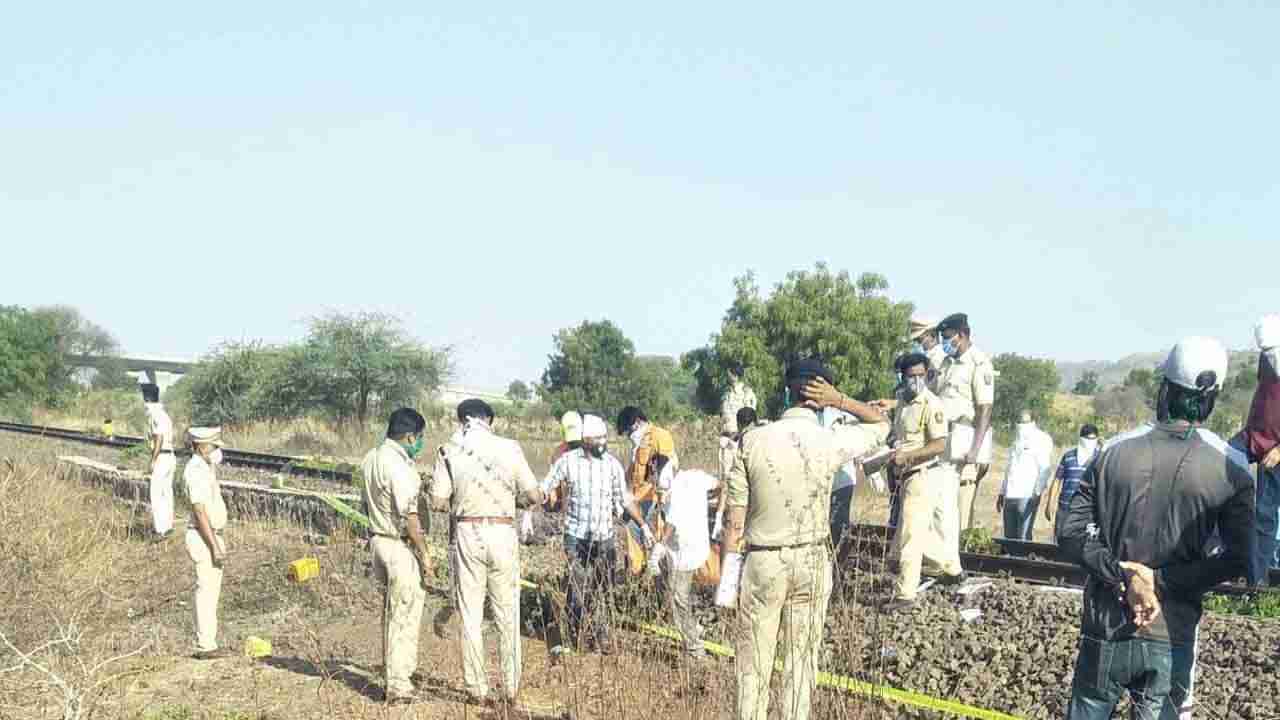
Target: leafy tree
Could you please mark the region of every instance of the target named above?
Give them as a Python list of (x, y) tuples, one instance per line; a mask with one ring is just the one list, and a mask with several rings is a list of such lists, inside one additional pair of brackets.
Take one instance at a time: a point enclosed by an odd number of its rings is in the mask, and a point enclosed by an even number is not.
[(290, 386), (297, 403), (303, 407), (327, 412), (339, 420), (353, 420), (363, 426), (372, 415), (397, 406), (417, 404), (427, 395), (437, 390), (451, 372), (450, 348), (430, 348), (409, 336), (397, 318), (379, 313), (332, 314), (312, 319), (308, 335), (300, 347), (291, 350), (288, 357), (293, 381)]
[[(590, 410), (602, 413), (610, 421), (622, 407), (633, 404), (642, 407), (652, 419), (669, 418), (674, 410), (670, 388), (666, 383), (668, 376), (661, 363), (635, 357), (634, 344), (610, 320), (584, 321), (576, 327), (563, 329), (554, 336), (555, 351), (550, 355), (538, 389), (541, 398), (550, 405), (553, 415), (559, 415), (567, 410)], [(668, 359), (665, 366), (672, 369), (675, 365)]]
[(1097, 394), (1100, 386), (1098, 373), (1095, 371), (1085, 371), (1082, 377), (1075, 385), (1072, 392), (1077, 395), (1091, 396)]
[(50, 318), (15, 306), (0, 306), (0, 397), (14, 403), (51, 403), (72, 387), (71, 371), (58, 347), (58, 331)]
[(119, 354), (119, 343), (109, 331), (90, 321), (76, 308), (63, 305), (53, 305), (36, 308), (31, 312), (36, 316), (47, 320), (54, 329), (58, 351), (66, 355), (81, 355), (110, 356)]
[(362, 425), (376, 412), (389, 411), (393, 406), (417, 404), (428, 394), (436, 390), (449, 373), (449, 348), (427, 348), (408, 336), (394, 317), (364, 313), (351, 315), (335, 314), (312, 320), (309, 333), (301, 343), (279, 347), (255, 342), (224, 344), (184, 380), (183, 394), (189, 396), (193, 421), (233, 424), (257, 420), (292, 418), (314, 412), (326, 414), (341, 421), (355, 421)]
[(532, 397), (532, 391), (530, 387), (522, 381), (517, 379), (512, 381), (507, 389), (506, 396), (513, 402), (518, 404), (528, 402)]
[(999, 374), (992, 413), (994, 425), (1006, 427), (1016, 424), (1022, 411), (1030, 411), (1034, 417), (1045, 418), (1051, 409), (1052, 399), (1061, 381), (1058, 371), (1053, 361), (1030, 358), (1006, 352), (993, 358), (993, 366)]
[(1093, 407), (1095, 414), (1104, 418), (1120, 420), (1120, 426), (1130, 426), (1137, 423), (1149, 415), (1151, 408), (1148, 404), (1146, 396), (1140, 387), (1130, 385), (1110, 388), (1094, 396)]
[(746, 369), (746, 381), (754, 388), (769, 414), (777, 415), (783, 405), (783, 370), (789, 361), (810, 356), (822, 357), (830, 367), (841, 390), (862, 400), (888, 396), (894, 384), (893, 360), (907, 348), (906, 335), (912, 305), (885, 297), (888, 281), (876, 273), (864, 273), (854, 280), (846, 272), (832, 273), (824, 263), (818, 263), (812, 271), (791, 271), (767, 298), (762, 295), (751, 272), (734, 280), (736, 296), (709, 345), (684, 355), (681, 366), (693, 374), (697, 382), (695, 401), (704, 412), (715, 413), (728, 383), (726, 368), (731, 362), (741, 362)]
[(118, 389), (129, 390), (136, 389), (138, 385), (137, 379), (128, 372), (123, 361), (114, 357), (108, 357), (103, 360), (91, 378), (90, 385), (94, 390), (113, 390)]

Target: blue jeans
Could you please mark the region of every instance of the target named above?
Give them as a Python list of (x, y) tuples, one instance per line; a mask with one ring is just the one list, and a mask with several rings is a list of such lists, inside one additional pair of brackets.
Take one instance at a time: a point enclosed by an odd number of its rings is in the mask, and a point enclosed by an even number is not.
[(1256, 503), (1255, 525), (1256, 531), (1254, 554), (1250, 561), (1248, 578), (1249, 584), (1257, 586), (1267, 585), (1268, 580), (1268, 570), (1273, 564), (1276, 556), (1278, 515), (1280, 511), (1280, 467), (1268, 470), (1259, 465), (1257, 471), (1255, 499)]
[(1194, 676), (1195, 644), (1172, 644), (1162, 641), (1139, 638), (1105, 641), (1082, 635), (1076, 664), (1071, 696), (1067, 710), (1067, 720), (1109, 720), (1122, 695), (1127, 691), (1133, 703), (1131, 717), (1135, 720), (1177, 720), (1182, 706), (1191, 704)]
[(595, 540), (579, 539), (567, 533), (562, 537), (568, 564), (566, 578), (567, 582), (566, 605), (568, 628), (568, 641), (581, 647), (589, 643), (597, 645), (607, 642), (612, 619), (610, 599), (612, 588), (612, 572), (616, 562), (615, 544), (612, 537)]

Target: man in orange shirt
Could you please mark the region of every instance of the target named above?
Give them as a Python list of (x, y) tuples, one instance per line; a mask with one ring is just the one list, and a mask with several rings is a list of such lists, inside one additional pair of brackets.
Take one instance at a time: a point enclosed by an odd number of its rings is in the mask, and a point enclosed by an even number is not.
[[(627, 406), (619, 412), (616, 426), (618, 433), (629, 438), (633, 447), (632, 458), (627, 473), (629, 489), (644, 515), (646, 523), (653, 524), (653, 516), (660, 496), (664, 498), (669, 488), (658, 487), (658, 476), (651, 476), (650, 469), (657, 456), (666, 457), (666, 464), (671, 467), (670, 477), (679, 472), (680, 468), (671, 433), (666, 429), (651, 423), (641, 409), (635, 406)], [(637, 542), (644, 542), (637, 528), (631, 528)]]

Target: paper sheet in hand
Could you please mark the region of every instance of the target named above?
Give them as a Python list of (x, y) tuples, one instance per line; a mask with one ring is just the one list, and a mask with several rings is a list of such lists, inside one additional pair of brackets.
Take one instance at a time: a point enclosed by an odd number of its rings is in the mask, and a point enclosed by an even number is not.
[(865, 474), (870, 475), (875, 473), (882, 469), (889, 461), (895, 452), (892, 448), (885, 447), (873, 453), (863, 456), (860, 460)]
[(715, 605), (722, 607), (732, 607), (736, 606), (744, 559), (744, 555), (739, 553), (728, 553), (724, 563), (715, 599)]
[[(948, 438), (947, 457), (951, 462), (958, 462), (963, 461), (972, 446), (974, 435), (974, 430), (972, 426), (956, 423), (951, 427)], [(992, 459), (992, 430), (988, 428), (978, 453), (978, 464), (990, 464)]]

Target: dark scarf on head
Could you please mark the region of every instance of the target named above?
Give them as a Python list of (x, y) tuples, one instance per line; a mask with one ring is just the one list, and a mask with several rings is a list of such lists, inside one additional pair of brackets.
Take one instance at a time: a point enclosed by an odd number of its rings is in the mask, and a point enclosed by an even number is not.
[(1260, 358), (1258, 374), (1259, 383), (1253, 397), (1250, 411), (1245, 429), (1248, 453), (1251, 461), (1258, 461), (1280, 443), (1280, 378), (1269, 362)]

